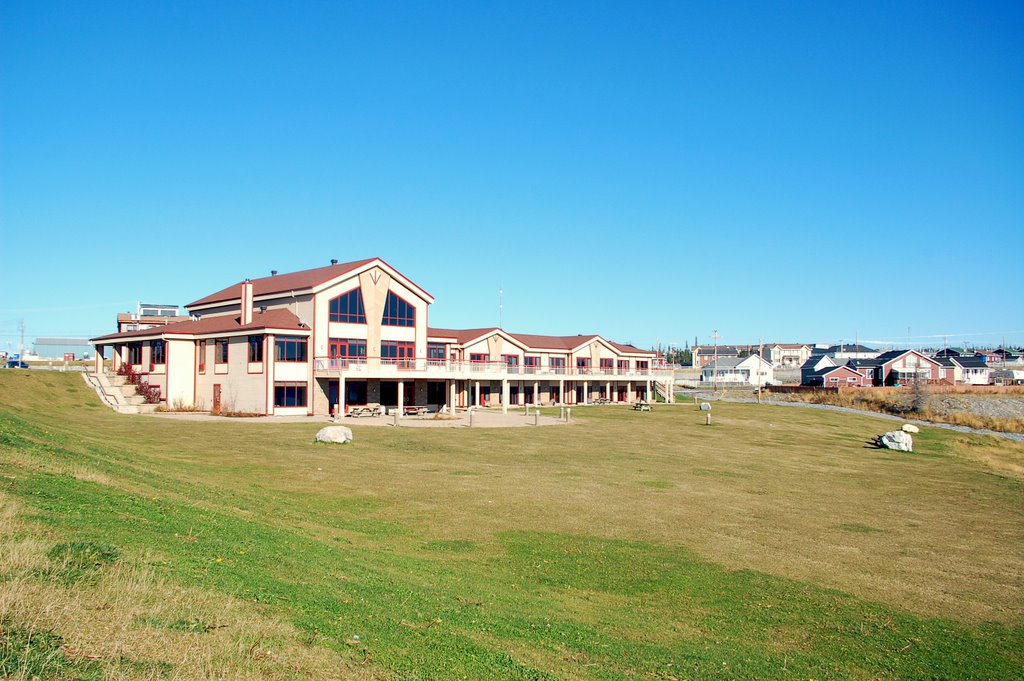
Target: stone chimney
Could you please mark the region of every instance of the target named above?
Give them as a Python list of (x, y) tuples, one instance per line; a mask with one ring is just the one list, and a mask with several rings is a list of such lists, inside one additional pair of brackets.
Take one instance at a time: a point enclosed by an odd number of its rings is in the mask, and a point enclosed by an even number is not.
[(246, 325), (252, 323), (253, 307), (253, 283), (247, 278), (241, 285), (241, 324)]

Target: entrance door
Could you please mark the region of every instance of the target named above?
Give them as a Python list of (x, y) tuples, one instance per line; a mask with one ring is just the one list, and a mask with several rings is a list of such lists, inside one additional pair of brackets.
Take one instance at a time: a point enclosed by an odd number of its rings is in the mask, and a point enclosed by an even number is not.
[(340, 382), (336, 380), (328, 380), (328, 398), (329, 404), (328, 409), (330, 413), (333, 413), (339, 402), (339, 394)]

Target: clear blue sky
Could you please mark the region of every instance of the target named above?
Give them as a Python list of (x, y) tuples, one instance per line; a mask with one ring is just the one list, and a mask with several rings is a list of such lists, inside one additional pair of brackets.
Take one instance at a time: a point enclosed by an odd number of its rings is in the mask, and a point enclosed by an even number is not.
[(184, 304), (241, 279), (380, 255), (433, 294), (432, 326), (473, 327), (498, 324), (498, 287), (503, 288), (504, 328), (525, 333), (591, 333), (644, 346), (706, 342), (715, 328), (725, 342), (870, 340), (928, 342), (1024, 343), (1024, 4), (1017, 2), (396, 3), (248, 2), (50, 2), (8, 0), (0, 5), (0, 348), (17, 347), (17, 325), (24, 318), (28, 345), (38, 336), (90, 336), (113, 331), (115, 312), (133, 309), (136, 301)]

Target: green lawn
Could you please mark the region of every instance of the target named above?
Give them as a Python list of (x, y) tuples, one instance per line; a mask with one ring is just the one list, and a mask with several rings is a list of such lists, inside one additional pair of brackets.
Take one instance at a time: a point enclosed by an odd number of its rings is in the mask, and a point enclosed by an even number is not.
[[(1024, 679), (1024, 485), (998, 465), (1024, 459), (1024, 445), (926, 428), (915, 440), (918, 452), (898, 455), (865, 445), (893, 421), (791, 407), (716, 403), (712, 427), (692, 406), (660, 407), (648, 414), (613, 406), (575, 410), (572, 426), (494, 430), (393, 428), (353, 425), (355, 443), (342, 447), (311, 444), (319, 424), (274, 424), (259, 420), (208, 423), (116, 415), (102, 407), (77, 374), (0, 371), (0, 492), (19, 505), (23, 526), (5, 533), (5, 547), (37, 537), (40, 566), (19, 573), (8, 559), (0, 594), (5, 637), (0, 670), (30, 669), (19, 637), (30, 631), (61, 637), (65, 651), (33, 665), (53, 676), (97, 678), (114, 666), (129, 678), (185, 678), (182, 647), (215, 635), (233, 642), (238, 655), (253, 657), (243, 619), (230, 625), (189, 616), (163, 621), (138, 603), (124, 629), (121, 663), (68, 654), (89, 637), (90, 621), (33, 620), (11, 603), (14, 586), (56, 602), (99, 587), (98, 576), (120, 564), (140, 566), (175, 587), (214, 595), (295, 627), (301, 646), (335, 656), (297, 664), (298, 649), (270, 656), (284, 676), (333, 678), (339, 674), (402, 679), (465, 678)], [(160, 630), (172, 641), (156, 651), (132, 644)]]

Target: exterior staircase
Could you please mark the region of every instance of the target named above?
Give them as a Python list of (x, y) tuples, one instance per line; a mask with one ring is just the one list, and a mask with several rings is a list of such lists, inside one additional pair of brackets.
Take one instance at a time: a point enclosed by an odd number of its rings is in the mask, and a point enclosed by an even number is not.
[(135, 385), (128, 383), (125, 377), (105, 372), (93, 373), (87, 371), (83, 373), (84, 380), (95, 390), (104, 403), (118, 413), (127, 414), (153, 413), (158, 405), (154, 404), (146, 404), (143, 396), (137, 394)]

